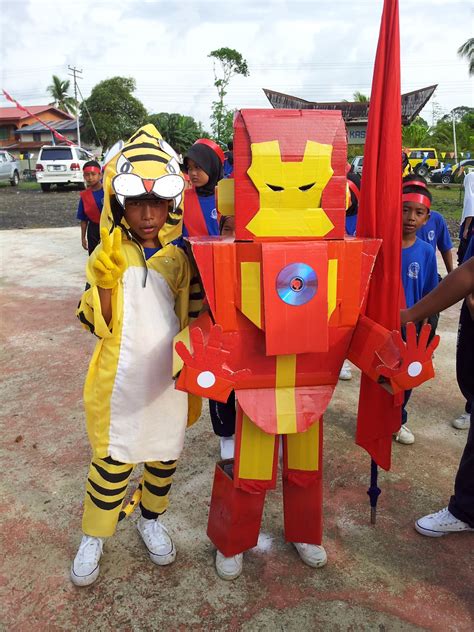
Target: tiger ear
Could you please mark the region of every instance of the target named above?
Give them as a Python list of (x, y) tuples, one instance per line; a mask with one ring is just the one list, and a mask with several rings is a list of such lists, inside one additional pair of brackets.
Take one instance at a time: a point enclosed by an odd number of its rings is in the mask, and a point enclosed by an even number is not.
[(103, 162), (104, 167), (122, 150), (125, 144), (123, 140), (119, 140), (108, 150), (104, 157)]

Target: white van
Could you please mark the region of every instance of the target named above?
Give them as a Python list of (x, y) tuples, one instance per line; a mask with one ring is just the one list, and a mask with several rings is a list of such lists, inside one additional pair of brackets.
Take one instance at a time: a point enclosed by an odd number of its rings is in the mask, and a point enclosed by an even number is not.
[(69, 184), (77, 184), (80, 188), (84, 188), (84, 183), (82, 170), (85, 163), (94, 158), (92, 154), (80, 147), (76, 146), (57, 145), (55, 146), (44, 146), (40, 149), (36, 166), (36, 178), (43, 191), (50, 191), (51, 185), (62, 186)]

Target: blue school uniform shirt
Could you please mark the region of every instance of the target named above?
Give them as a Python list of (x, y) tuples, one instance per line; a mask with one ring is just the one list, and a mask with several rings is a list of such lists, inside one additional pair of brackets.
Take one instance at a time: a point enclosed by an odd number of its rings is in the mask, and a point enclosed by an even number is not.
[[(219, 235), (219, 228), (215, 197), (214, 195), (206, 196), (201, 196), (197, 195), (197, 196), (207, 228), (207, 234), (211, 236), (215, 236)], [(183, 225), (183, 236), (188, 236), (188, 232), (185, 225)]]
[(346, 215), (345, 222), (345, 231), (348, 235), (353, 236), (355, 236), (356, 231), (357, 219), (358, 214), (356, 212), (356, 214), (349, 216)]
[(414, 244), (407, 248), (402, 248), (402, 282), (404, 290), (407, 308), (412, 306), (437, 286), (438, 282), (436, 259), (435, 252), (430, 245), (416, 237)]
[[(103, 207), (104, 197), (104, 190), (101, 188), (100, 190), (92, 192), (96, 203), (101, 212)], [(76, 219), (82, 221), (90, 221), (85, 212), (83, 203), (82, 198), (79, 201), (77, 212)]]
[(432, 246), (433, 250), (436, 252), (437, 247), (441, 253), (451, 249), (453, 247), (448, 228), (444, 217), (439, 213), (435, 211), (431, 211), (430, 216), (426, 224), (417, 231), (417, 236), (424, 241)]

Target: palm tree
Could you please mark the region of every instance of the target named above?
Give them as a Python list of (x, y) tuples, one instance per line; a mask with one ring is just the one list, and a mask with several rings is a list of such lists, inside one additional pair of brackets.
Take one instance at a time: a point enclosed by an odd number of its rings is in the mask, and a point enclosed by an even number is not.
[(466, 58), (469, 64), (469, 75), (474, 75), (474, 38), (469, 38), (458, 50), (458, 55)]
[(353, 98), (354, 102), (364, 103), (368, 103), (370, 98), (359, 91), (355, 91), (353, 94)]
[(52, 84), (48, 86), (47, 91), (50, 93), (54, 100), (52, 104), (50, 104), (67, 113), (75, 114), (77, 110), (77, 104), (75, 99), (67, 93), (70, 87), (70, 80), (62, 80), (54, 74), (52, 77)]

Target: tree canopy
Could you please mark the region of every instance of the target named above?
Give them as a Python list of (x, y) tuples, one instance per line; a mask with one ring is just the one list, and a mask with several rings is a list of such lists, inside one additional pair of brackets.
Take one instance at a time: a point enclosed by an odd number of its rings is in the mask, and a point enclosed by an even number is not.
[(136, 84), (134, 78), (117, 76), (100, 82), (93, 88), (90, 96), (81, 105), (81, 116), (84, 123), (82, 134), (85, 141), (95, 142), (96, 136), (88, 114), (94, 122), (100, 142), (105, 149), (121, 139), (126, 140), (134, 131), (147, 121), (147, 111), (141, 102), (132, 94), (136, 88)]
[(193, 117), (179, 114), (162, 112), (162, 113), (153, 114), (148, 116), (147, 121), (155, 125), (165, 140), (179, 153), (185, 153), (189, 148), (198, 138), (209, 137), (208, 133), (204, 131), (201, 123), (196, 121)]
[(249, 72), (247, 62), (237, 50), (225, 47), (210, 52), (208, 56), (213, 59), (214, 82), (218, 95), (218, 100), (212, 103), (211, 126), (217, 142), (227, 141), (227, 139), (232, 137), (233, 112), (225, 106), (224, 99), (227, 93), (227, 88), (232, 77), (236, 75), (249, 76)]
[(460, 106), (455, 108), (449, 113), (440, 118), (434, 126), (430, 128), (427, 122), (419, 116), (408, 126), (404, 127), (402, 131), (403, 138), (403, 142), (406, 147), (434, 147), (441, 151), (453, 151), (454, 147), (453, 128), (453, 117), (455, 122), (457, 148), (459, 152), (472, 151), (474, 147), (474, 109), (466, 106)]

